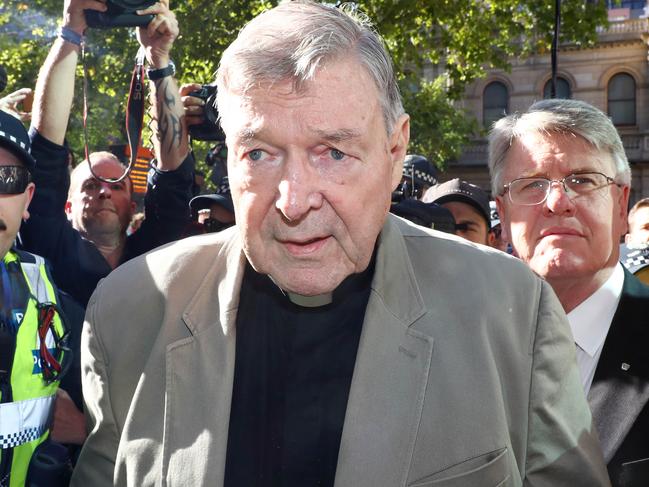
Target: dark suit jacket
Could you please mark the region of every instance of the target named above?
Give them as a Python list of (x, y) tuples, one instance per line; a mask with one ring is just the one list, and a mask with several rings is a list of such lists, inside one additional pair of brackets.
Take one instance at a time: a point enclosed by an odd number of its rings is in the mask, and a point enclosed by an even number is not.
[(649, 486), (649, 300), (649, 289), (625, 269), (624, 285), (620, 301), (602, 351), (588, 399), (598, 431), (604, 455), (613, 485), (617, 487)]

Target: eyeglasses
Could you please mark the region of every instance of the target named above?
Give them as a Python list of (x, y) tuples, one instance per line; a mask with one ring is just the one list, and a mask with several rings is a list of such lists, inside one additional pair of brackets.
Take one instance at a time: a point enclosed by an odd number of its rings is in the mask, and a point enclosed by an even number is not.
[(617, 184), (614, 179), (598, 172), (586, 172), (582, 173), (571, 174), (561, 179), (553, 180), (541, 177), (537, 177), (521, 178), (515, 179), (503, 187), (503, 194), (508, 191), (510, 200), (513, 204), (531, 206), (543, 203), (547, 198), (549, 194), (553, 183), (560, 183), (569, 198), (574, 198), (588, 195), (599, 189), (613, 184)]
[(31, 179), (28, 169), (24, 166), (6, 165), (0, 165), (0, 194), (19, 194), (24, 192)]

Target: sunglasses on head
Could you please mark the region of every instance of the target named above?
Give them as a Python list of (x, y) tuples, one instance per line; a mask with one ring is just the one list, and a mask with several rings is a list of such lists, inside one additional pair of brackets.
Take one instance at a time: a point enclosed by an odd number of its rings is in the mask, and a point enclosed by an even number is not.
[(27, 168), (23, 166), (9, 165), (0, 165), (0, 194), (19, 194), (24, 192), (31, 179), (30, 174)]

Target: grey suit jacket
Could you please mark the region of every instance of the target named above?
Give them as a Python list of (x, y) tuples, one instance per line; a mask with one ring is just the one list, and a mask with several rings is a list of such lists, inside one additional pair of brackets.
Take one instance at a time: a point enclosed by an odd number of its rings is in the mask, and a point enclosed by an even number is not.
[[(380, 235), (374, 275), (348, 401), (335, 479), (337, 487), (416, 486), (589, 486), (610, 485), (596, 438), (591, 433), (591, 419), (574, 360), (574, 345), (562, 310), (549, 286), (531, 273), (522, 263), (504, 254), (423, 229), (390, 215)], [(74, 486), (217, 486), (223, 483), (234, 366), (236, 316), (244, 259), (236, 228), (221, 234), (194, 237), (157, 250), (120, 267), (100, 285), (89, 303), (82, 345), (83, 381), (90, 432), (73, 478)]]

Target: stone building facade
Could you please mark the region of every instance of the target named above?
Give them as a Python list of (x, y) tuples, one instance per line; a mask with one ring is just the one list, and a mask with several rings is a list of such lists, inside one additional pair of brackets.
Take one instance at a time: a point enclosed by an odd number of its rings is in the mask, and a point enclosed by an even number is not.
[[(610, 115), (619, 131), (632, 168), (632, 183), (631, 202), (649, 196), (649, 1), (622, 1), (622, 7), (609, 9), (610, 26), (599, 33), (597, 44), (592, 48), (585, 49), (569, 45), (561, 46), (558, 55), (558, 95), (587, 101)], [(550, 53), (513, 61), (511, 72), (493, 70), (484, 78), (468, 86), (463, 102), (464, 108), (476, 118), (483, 127), (487, 127), (504, 113), (523, 111), (535, 101), (549, 96), (551, 72)], [(489, 176), (487, 166), (487, 144), (485, 136), (472, 141), (458, 160), (449, 163), (445, 172), (441, 174), (441, 181), (459, 177), (489, 189)]]

